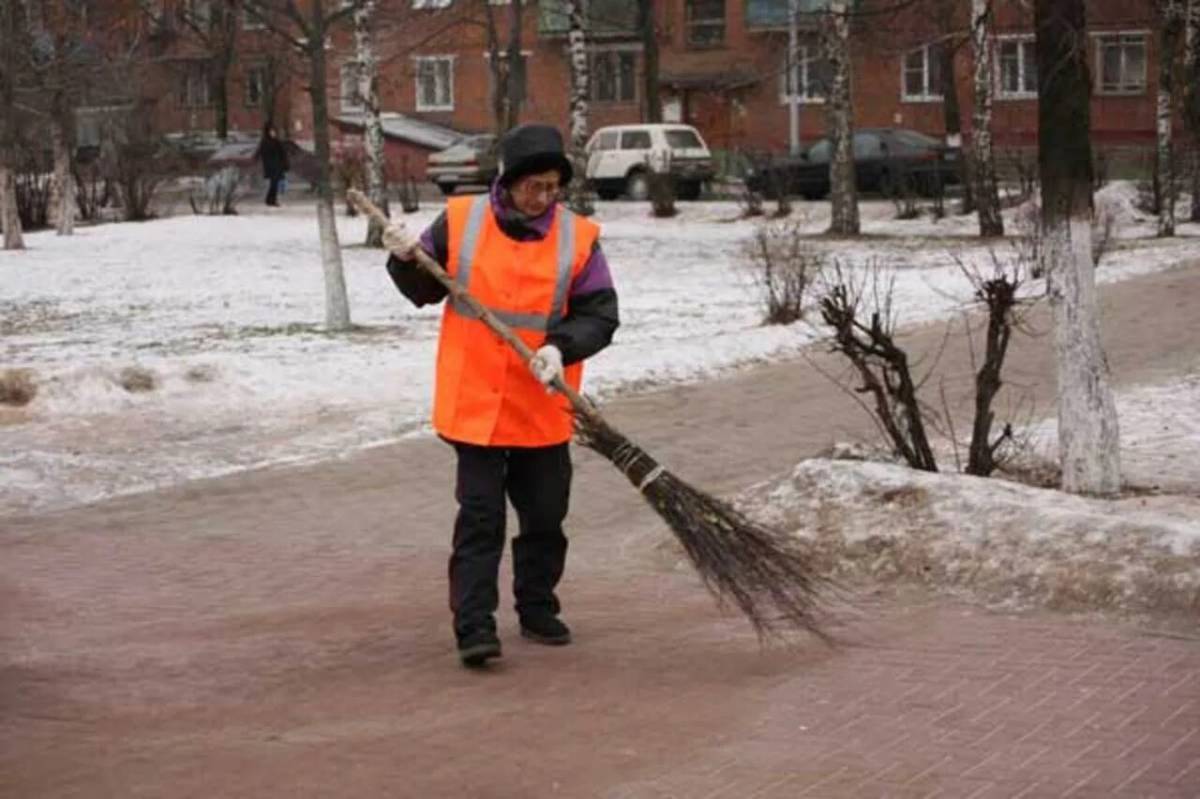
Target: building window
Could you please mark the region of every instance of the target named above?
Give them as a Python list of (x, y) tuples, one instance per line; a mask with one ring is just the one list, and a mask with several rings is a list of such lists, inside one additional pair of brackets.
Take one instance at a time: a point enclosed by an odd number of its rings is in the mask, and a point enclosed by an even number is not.
[(452, 0), (412, 0), (412, 8), (417, 9), (428, 9), (445, 8), (450, 6)]
[[(821, 55), (820, 48), (813, 46), (800, 46), (797, 51), (797, 64), (799, 93), (798, 99), (803, 102), (823, 102), (832, 76), (831, 64)], [(792, 93), (792, 71), (785, 55), (781, 68), (779, 84), (779, 98), (781, 104), (788, 104)]]
[(1002, 38), (997, 42), (996, 55), (998, 66), (998, 96), (1003, 99), (1035, 98), (1038, 91), (1034, 37), (1022, 37)]
[(1098, 86), (1098, 93), (1103, 94), (1143, 94), (1147, 87), (1147, 54), (1146, 33), (1119, 33), (1096, 35)]
[(725, 0), (686, 0), (686, 18), (687, 44), (692, 47), (718, 47), (723, 44), (725, 33)]
[(178, 93), (178, 101), (180, 106), (186, 108), (197, 108), (206, 107), (211, 104), (210, 88), (211, 84), (208, 63), (203, 61), (193, 61), (183, 63), (180, 75)]
[(247, 107), (259, 107), (263, 105), (266, 92), (266, 66), (253, 66), (248, 68), (245, 73), (245, 87), (244, 100)]
[(636, 53), (632, 51), (608, 50), (592, 52), (590, 68), (590, 99), (595, 102), (606, 103), (631, 103), (637, 100), (636, 83)]
[(343, 113), (357, 113), (363, 111), (363, 99), (359, 90), (359, 70), (357, 62), (350, 61), (342, 65), (340, 72), (340, 108)]
[(416, 111), (447, 111), (454, 109), (453, 90), (454, 62), (453, 56), (416, 57)]
[(932, 43), (907, 53), (903, 58), (902, 100), (912, 102), (940, 101), (943, 96), (943, 82), (941, 65), (942, 47), (941, 43)]
[(186, 24), (201, 31), (208, 31), (212, 22), (212, 11), (210, 0), (184, 0), (179, 9)]

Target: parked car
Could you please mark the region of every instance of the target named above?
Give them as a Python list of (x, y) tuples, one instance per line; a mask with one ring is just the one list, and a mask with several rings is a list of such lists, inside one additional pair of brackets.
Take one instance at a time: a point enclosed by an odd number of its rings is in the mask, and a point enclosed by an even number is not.
[(698, 199), (704, 183), (714, 176), (712, 153), (695, 127), (678, 124), (633, 124), (603, 127), (597, 130), (588, 143), (586, 175), (601, 199), (614, 199), (622, 194), (632, 199), (645, 199), (649, 193), (648, 175), (652, 164), (656, 167), (668, 162), (678, 198), (689, 200)]
[(496, 138), (494, 134), (473, 134), (467, 135), (443, 150), (430, 154), (427, 159), (426, 176), (437, 185), (445, 195), (451, 195), (461, 185), (490, 185), (497, 173)]
[[(858, 191), (877, 192), (890, 196), (911, 192), (929, 196), (938, 193), (946, 186), (961, 183), (961, 148), (947, 146), (942, 141), (913, 130), (898, 128), (879, 128), (856, 130), (853, 139), (853, 153)], [(821, 199), (831, 191), (829, 173), (832, 148), (830, 139), (820, 139), (797, 157), (787, 156), (759, 157), (746, 174), (746, 186), (773, 199), (781, 193), (802, 196), (807, 199)]]

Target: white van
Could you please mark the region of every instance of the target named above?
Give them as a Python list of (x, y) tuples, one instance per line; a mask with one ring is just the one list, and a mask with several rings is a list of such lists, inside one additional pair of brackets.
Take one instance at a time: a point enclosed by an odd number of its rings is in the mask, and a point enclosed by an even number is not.
[(689, 200), (698, 199), (703, 183), (713, 178), (714, 170), (711, 152), (696, 129), (692, 126), (677, 124), (631, 124), (604, 127), (597, 130), (587, 145), (588, 160), (586, 174), (601, 199), (614, 199), (623, 193), (631, 199), (646, 199), (649, 192), (647, 175), (652, 163), (656, 169), (668, 162), (678, 198)]

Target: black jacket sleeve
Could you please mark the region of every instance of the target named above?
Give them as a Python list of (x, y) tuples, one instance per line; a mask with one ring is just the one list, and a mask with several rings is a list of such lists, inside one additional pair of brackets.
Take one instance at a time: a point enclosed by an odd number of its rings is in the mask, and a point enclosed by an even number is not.
[[(387, 271), (398, 290), (418, 307), (441, 302), (449, 292), (434, 278), (418, 266), (415, 260), (402, 260), (390, 254), (387, 264)], [(432, 242), (434, 251), (431, 255), (444, 268), (448, 261), (448, 224), (444, 211), (435, 220), (427, 231)]]
[[(555, 345), (562, 352), (564, 365), (569, 365), (590, 357), (609, 345), (619, 324), (618, 301), (616, 291), (610, 286), (580, 294), (572, 294), (569, 298), (569, 310), (565, 317), (550, 327), (545, 343)], [(593, 253), (600, 249), (598, 241), (593, 249)]]

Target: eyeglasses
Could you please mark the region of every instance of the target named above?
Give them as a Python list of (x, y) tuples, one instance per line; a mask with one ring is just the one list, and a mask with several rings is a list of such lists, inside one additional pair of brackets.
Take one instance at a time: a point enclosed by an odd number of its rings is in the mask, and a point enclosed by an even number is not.
[(534, 198), (543, 196), (550, 200), (556, 199), (560, 193), (562, 188), (558, 181), (543, 181), (529, 179), (518, 181), (513, 187), (514, 191), (525, 197)]

